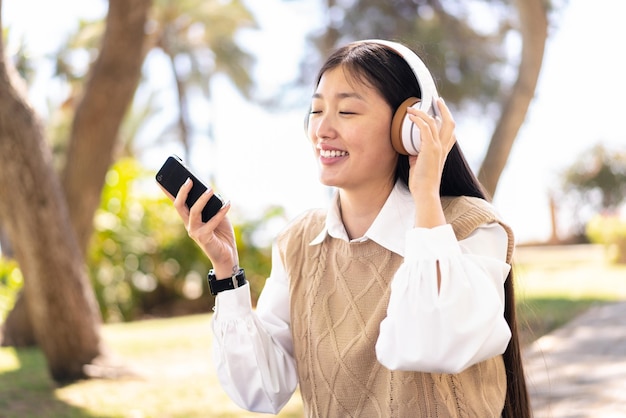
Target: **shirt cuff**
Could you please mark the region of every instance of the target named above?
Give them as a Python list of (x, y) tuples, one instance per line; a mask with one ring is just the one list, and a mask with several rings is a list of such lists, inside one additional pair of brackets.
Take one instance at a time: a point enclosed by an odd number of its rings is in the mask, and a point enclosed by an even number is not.
[(449, 257), (461, 253), (459, 245), (451, 225), (447, 224), (431, 228), (425, 228), (417, 227), (407, 231), (406, 238), (406, 252), (405, 259), (411, 261), (417, 261), (427, 259), (439, 259), (443, 257)]
[(223, 321), (234, 319), (241, 318), (248, 314), (252, 311), (250, 289), (249, 283), (246, 284), (238, 288), (221, 292), (216, 296), (215, 309), (215, 318), (218, 318)]

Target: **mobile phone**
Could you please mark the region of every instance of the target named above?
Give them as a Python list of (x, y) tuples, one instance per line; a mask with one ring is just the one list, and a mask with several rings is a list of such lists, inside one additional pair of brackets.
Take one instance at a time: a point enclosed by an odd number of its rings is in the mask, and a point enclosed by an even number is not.
[[(208, 188), (186, 167), (181, 159), (175, 155), (171, 155), (166, 160), (155, 176), (157, 182), (174, 197), (178, 194), (179, 190), (188, 178), (192, 179), (193, 184), (191, 189), (185, 202), (188, 208), (191, 208), (198, 199)], [(206, 222), (210, 219), (223, 207), (224, 203), (222, 198), (218, 194), (214, 194), (210, 199), (202, 211), (202, 221)]]

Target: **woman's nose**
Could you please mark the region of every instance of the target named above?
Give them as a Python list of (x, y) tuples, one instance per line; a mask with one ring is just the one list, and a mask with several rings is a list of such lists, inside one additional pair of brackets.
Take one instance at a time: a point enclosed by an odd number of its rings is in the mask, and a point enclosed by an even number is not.
[(313, 128), (313, 132), (317, 138), (330, 138), (336, 135), (335, 124), (332, 117), (328, 115), (317, 115), (312, 117), (310, 122)]

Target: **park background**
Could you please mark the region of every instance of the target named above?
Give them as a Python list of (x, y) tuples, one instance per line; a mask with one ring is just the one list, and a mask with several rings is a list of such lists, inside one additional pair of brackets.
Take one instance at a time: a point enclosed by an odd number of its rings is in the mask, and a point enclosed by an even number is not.
[[(603, 144), (612, 149), (625, 147), (624, 123), (626, 88), (626, 57), (619, 48), (626, 37), (626, 27), (621, 20), (626, 12), (626, 3), (616, 0), (568, 0), (551, 22), (544, 60), (535, 96), (500, 180), (494, 202), (503, 216), (513, 227), (520, 243), (547, 241), (551, 234), (549, 194), (561, 186), (563, 171), (594, 144)], [(316, 165), (304, 134), (302, 123), (307, 105), (286, 111), (273, 111), (245, 100), (226, 78), (217, 76), (214, 82), (214, 98), (210, 105), (200, 100), (191, 107), (192, 117), (197, 126), (203, 127), (209, 116), (214, 123), (215, 141), (209, 141), (201, 129), (194, 137), (192, 157), (188, 163), (204, 180), (214, 175), (222, 194), (247, 216), (257, 216), (264, 206), (275, 205), (285, 207), (289, 218), (308, 208), (325, 204), (329, 194), (318, 182)], [(254, 72), (261, 94), (275, 94), (281, 85), (297, 77), (306, 35), (324, 23), (323, 13), (317, 1), (294, 1), (266, 0), (262, 2), (248, 2), (259, 23), (260, 29), (241, 34), (242, 44), (259, 59)], [(57, 87), (51, 80), (53, 61), (48, 57), (78, 25), (78, 19), (103, 18), (106, 13), (106, 2), (98, 0), (64, 0), (52, 3), (34, 0), (4, 1), (4, 26), (10, 26), (14, 43), (24, 39), (38, 68), (37, 80), (31, 89), (31, 99), (42, 115), (47, 113), (46, 97)], [(495, 121), (475, 115), (454, 114), (458, 125), (458, 140), (472, 167), (477, 170), (485, 152)], [(162, 57), (156, 52), (149, 56), (145, 65), (149, 82), (156, 89), (164, 92), (162, 101), (173, 103), (172, 78)], [(152, 147), (140, 159), (149, 169), (157, 170), (168, 154), (183, 152), (176, 143)], [(162, 124), (174, 119), (176, 110), (171, 104), (163, 109), (156, 126), (140, 135), (139, 144), (153, 142)], [(570, 232), (570, 216), (565, 209), (559, 234), (564, 237)], [(479, 11), (475, 17), (489, 25), (489, 15), (482, 16)], [(512, 54), (518, 53), (519, 44), (511, 44)]]
[[(549, 194), (560, 189), (561, 172), (597, 143), (624, 150), (623, 126), (626, 62), (618, 46), (626, 30), (619, 20), (626, 7), (619, 1), (588, 2), (573, 0), (564, 3), (551, 24), (539, 85), (498, 187), (494, 202), (506, 220), (513, 225), (520, 244), (543, 244), (551, 237)], [(54, 416), (204, 416), (217, 405), (224, 405), (218, 416), (244, 416), (220, 393), (207, 356), (210, 345), (207, 314), (165, 322), (158, 320), (105, 326), (104, 337), (118, 352), (141, 368), (149, 384), (96, 381), (57, 388), (46, 374), (45, 360), (37, 350), (0, 351), (0, 409), (19, 415), (35, 399)], [(258, 219), (270, 205), (283, 207), (286, 214), (255, 227), (255, 242), (265, 244), (292, 217), (308, 207), (325, 205), (330, 193), (317, 183), (316, 168), (302, 128), (306, 105), (278, 111), (246, 101), (227, 79), (218, 76), (212, 81), (213, 99), (210, 104), (197, 99), (190, 110), (196, 128), (189, 163), (202, 178), (214, 180), (221, 193), (232, 201), (237, 220)], [(544, 323), (537, 325), (529, 340), (559, 325), (591, 305), (626, 296), (619, 278), (625, 271), (605, 266), (601, 246), (584, 247), (575, 252), (552, 252), (546, 247), (538, 253), (520, 252), (521, 292), (528, 302), (520, 305), (531, 313), (530, 319), (542, 317)], [(67, 93), (53, 78), (53, 60), (50, 55), (75, 29), (80, 18), (97, 19), (106, 15), (106, 1), (68, 1), (67, 2), (3, 1), (3, 24), (11, 28), (11, 41), (25, 40), (37, 73), (28, 95), (43, 118), (51, 114), (48, 98)], [(324, 22), (324, 14), (314, 1), (246, 2), (259, 21), (259, 30), (243, 31), (240, 42), (259, 58), (253, 74), (260, 90), (270, 98), (283, 84), (297, 76), (306, 33)], [(137, 135), (137, 149), (152, 142), (175, 117), (173, 83), (162, 56), (153, 52), (145, 62), (145, 74), (152, 89), (160, 92), (163, 108), (156, 121)], [(482, 160), (495, 120), (470, 112), (456, 115), (459, 141), (474, 169)], [(147, 169), (155, 171), (169, 153), (184, 153), (174, 141), (143, 151), (138, 158)], [(564, 206), (560, 218), (560, 236), (566, 238), (575, 215)], [(145, 182), (140, 191), (153, 196), (160, 193), (153, 182)], [(472, 17), (489, 26), (489, 15), (478, 12)], [(207, 119), (212, 122), (213, 140), (209, 140), (205, 127)], [(284, 416), (299, 416), (297, 399), (291, 409)], [(588, 280), (600, 271), (605, 272), (603, 279)], [(198, 379), (208, 379), (207, 386), (197, 386)], [(195, 410), (185, 408), (179, 404), (196, 404)], [(512, 41), (511, 54), (515, 56), (518, 46)], [(189, 294), (197, 294), (198, 288), (190, 287)], [(9, 55), (16, 44), (7, 44)], [(204, 279), (193, 276), (192, 284)]]

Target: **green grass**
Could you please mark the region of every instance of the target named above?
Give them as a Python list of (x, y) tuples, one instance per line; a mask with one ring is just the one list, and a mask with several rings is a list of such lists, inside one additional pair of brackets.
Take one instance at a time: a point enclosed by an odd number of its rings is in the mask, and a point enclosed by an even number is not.
[(608, 302), (607, 300), (594, 298), (576, 299), (553, 297), (535, 297), (524, 300), (517, 301), (517, 309), (519, 325), (520, 338), (522, 345), (526, 345), (555, 329), (565, 324), (573, 318), (583, 313), (592, 306)]
[(613, 265), (608, 263), (603, 248), (599, 246), (586, 245), (580, 246), (517, 248), (514, 263), (514, 273), (516, 285), (516, 295), (518, 316), (521, 328), (522, 343), (527, 343), (563, 325), (592, 306), (620, 300), (626, 300), (626, 265)]
[[(124, 324), (106, 325), (103, 330), (103, 337), (116, 354), (137, 371), (141, 377), (116, 380), (87, 380), (56, 388), (47, 375), (44, 359), (39, 349), (26, 349), (0, 348), (0, 416), (4, 418), (44, 417), (127, 417), (132, 418), (167, 417), (258, 417), (259, 414), (246, 413), (233, 403), (221, 389), (212, 367), (211, 350), (210, 314), (166, 319), (150, 320)], [(279, 417), (301, 417), (301, 407), (299, 397), (295, 396)]]
[[(0, 416), (4, 418), (48, 417), (52, 418), (95, 417), (161, 418), (178, 417), (258, 417), (262, 415), (244, 412), (226, 396), (219, 385), (212, 366), (211, 347), (210, 314), (154, 320), (124, 324), (106, 325), (103, 329), (103, 338), (118, 356), (137, 370), (142, 377), (117, 380), (95, 380), (83, 381), (57, 388), (48, 376), (44, 359), (39, 349), (26, 349), (0, 348)], [(567, 322), (593, 305), (626, 298), (626, 266), (610, 266), (605, 263), (601, 250), (596, 247), (518, 249), (515, 261), (515, 274), (519, 318), (522, 325), (522, 338), (525, 343)], [(301, 403), (297, 393), (278, 417), (301, 417)]]

